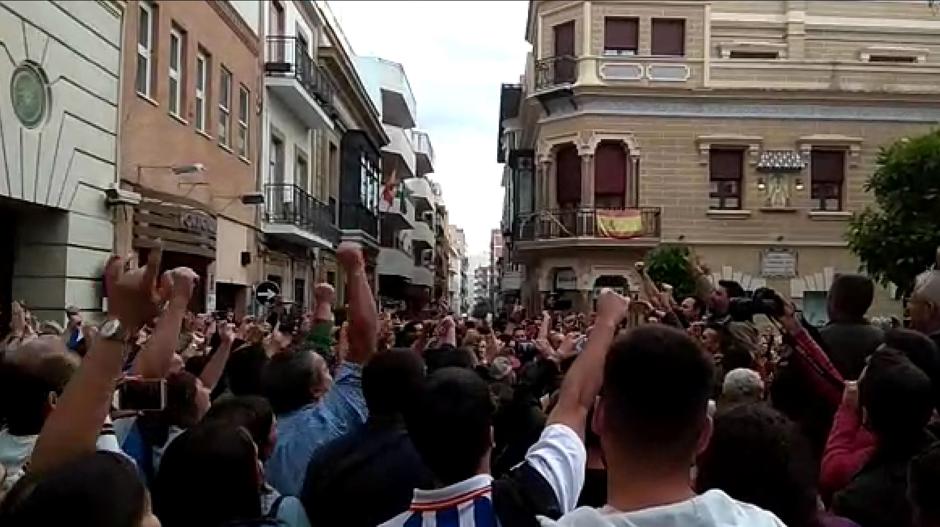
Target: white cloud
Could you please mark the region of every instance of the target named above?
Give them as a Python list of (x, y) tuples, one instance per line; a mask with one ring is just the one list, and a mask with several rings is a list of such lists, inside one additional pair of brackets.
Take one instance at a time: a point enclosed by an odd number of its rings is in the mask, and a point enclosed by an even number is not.
[(477, 253), (488, 249), (490, 229), (498, 227), (502, 211), (501, 165), (496, 162), (500, 83), (517, 81), (524, 68), (525, 54), (529, 47), (524, 38), (527, 3), (522, 1), (364, 1), (340, 0), (329, 3), (355, 52), (361, 55), (374, 55), (403, 64), (416, 99), (419, 126), (430, 133), (436, 157), (435, 180), (440, 183), (451, 222), (465, 230), (470, 252)]

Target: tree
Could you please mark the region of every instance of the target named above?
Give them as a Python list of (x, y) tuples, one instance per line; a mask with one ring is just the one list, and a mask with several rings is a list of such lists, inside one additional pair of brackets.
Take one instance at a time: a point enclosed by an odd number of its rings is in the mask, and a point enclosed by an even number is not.
[(695, 294), (695, 281), (688, 268), (687, 261), (689, 249), (683, 246), (673, 246), (663, 245), (649, 252), (645, 261), (647, 272), (651, 279), (658, 284), (667, 283), (674, 287), (674, 297), (680, 302), (682, 298)]
[(863, 270), (882, 285), (894, 284), (898, 289), (898, 296), (908, 295), (912, 290), (916, 276), (935, 263), (937, 248), (940, 244), (940, 129), (919, 137), (899, 140), (879, 152), (876, 169), (864, 188), (874, 194), (875, 206), (868, 207), (852, 219), (847, 234), (848, 246), (861, 261)]

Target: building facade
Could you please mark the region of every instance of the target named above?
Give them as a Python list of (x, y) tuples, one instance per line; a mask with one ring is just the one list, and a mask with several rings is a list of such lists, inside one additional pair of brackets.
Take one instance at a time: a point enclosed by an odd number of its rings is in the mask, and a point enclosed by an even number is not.
[(122, 77), (121, 59), (123, 2), (68, 2), (64, 3), (0, 1), (0, 45), (5, 51), (0, 59), (0, 82), (6, 87), (0, 100), (0, 217), (4, 227), (0, 240), (0, 328), (8, 328), (10, 303), (14, 298), (25, 302), (39, 319), (65, 321), (64, 307), (72, 304), (93, 317), (102, 312), (101, 276), (113, 243), (113, 230), (107, 196), (118, 182), (118, 135), (121, 121), (119, 111)]
[(419, 312), (434, 300), (435, 222), (435, 197), (429, 176), (434, 171), (434, 154), (429, 135), (417, 128), (416, 102), (403, 67), (397, 63), (376, 57), (360, 57), (356, 61), (370, 97), (379, 110), (382, 124), (389, 141), (381, 150), (381, 178), (370, 182), (378, 194), (376, 205), (381, 215), (380, 226), (380, 247), (377, 266), (379, 298), (384, 305)]
[[(825, 321), (824, 296), (836, 272), (857, 272), (858, 262), (845, 247), (846, 221), (872, 200), (863, 188), (882, 145), (927, 131), (940, 120), (940, 47), (936, 39), (940, 23), (924, 2), (778, 0), (762, 2), (531, 1), (525, 36), (533, 46), (521, 83), (502, 86), (499, 160), (505, 163), (506, 207), (503, 228), (513, 263), (523, 266), (522, 300), (534, 309), (548, 293), (570, 298), (578, 309), (587, 309), (600, 286), (638, 290), (632, 264), (660, 244), (687, 245), (711, 265), (715, 278), (737, 279), (748, 291), (767, 284), (797, 301), (814, 322)], [(882, 290), (872, 311), (888, 312), (898, 308)]]
[(121, 111), (120, 160), (121, 196), (115, 226), (115, 249), (120, 254), (135, 252), (142, 260), (160, 239), (164, 248), (162, 267), (188, 266), (199, 274), (201, 291), (194, 295), (191, 308), (197, 312), (231, 309), (243, 315), (250, 307), (250, 291), (258, 272), (252, 257), (256, 250), (256, 205), (246, 204), (256, 192), (258, 153), (259, 110), (262, 100), (260, 81), (260, 41), (256, 26), (249, 25), (229, 2), (163, 2), (129, 0), (124, 22), (123, 87)]

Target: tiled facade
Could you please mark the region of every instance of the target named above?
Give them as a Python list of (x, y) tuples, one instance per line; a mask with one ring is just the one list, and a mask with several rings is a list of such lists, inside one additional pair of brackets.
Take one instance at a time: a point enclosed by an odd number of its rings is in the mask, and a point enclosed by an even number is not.
[[(858, 262), (847, 250), (844, 235), (848, 219), (872, 200), (863, 188), (882, 145), (928, 131), (940, 118), (940, 48), (936, 45), (940, 24), (926, 4), (915, 2), (790, 1), (754, 2), (531, 2), (526, 34), (533, 46), (521, 84), (504, 86), (500, 128), (508, 200), (503, 229), (512, 264), (524, 266), (521, 299), (533, 309), (551, 292), (570, 297), (578, 308), (587, 308), (597, 287), (622, 281), (625, 290), (636, 287), (631, 264), (660, 243), (692, 246), (720, 277), (737, 278), (749, 289), (766, 284), (801, 302), (816, 322), (821, 321), (821, 300), (835, 272), (857, 272)], [(626, 181), (612, 208), (641, 217), (643, 233), (621, 239), (602, 236), (593, 221), (607, 207), (595, 186), (609, 181), (608, 166), (624, 167)], [(678, 54), (653, 56), (655, 22), (664, 19), (685, 21)], [(621, 39), (617, 52), (605, 30), (609, 19), (632, 19), (636, 34)], [(599, 167), (602, 145), (621, 147), (623, 164)], [(722, 175), (715, 159), (727, 150), (735, 153), (737, 174)], [(761, 263), (767, 252), (789, 258), (784, 271)], [(882, 290), (873, 311), (887, 313), (899, 309)], [(564, 184), (573, 176), (581, 198), (573, 204)], [(766, 167), (760, 159), (788, 159), (800, 166)], [(558, 271), (576, 274), (576, 283), (559, 284)], [(831, 153), (834, 168), (823, 173), (824, 153)], [(573, 37), (557, 27), (573, 22)], [(531, 184), (519, 184), (531, 172)], [(739, 186), (726, 201), (726, 190)]]

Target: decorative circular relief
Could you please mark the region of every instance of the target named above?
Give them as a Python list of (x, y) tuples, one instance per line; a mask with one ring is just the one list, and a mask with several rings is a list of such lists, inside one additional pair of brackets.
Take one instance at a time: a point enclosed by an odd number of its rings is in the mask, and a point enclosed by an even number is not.
[(16, 116), (26, 128), (36, 128), (44, 121), (49, 105), (49, 95), (46, 78), (39, 66), (28, 62), (20, 65), (14, 70), (11, 80), (11, 92), (12, 105)]

